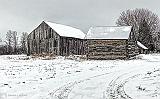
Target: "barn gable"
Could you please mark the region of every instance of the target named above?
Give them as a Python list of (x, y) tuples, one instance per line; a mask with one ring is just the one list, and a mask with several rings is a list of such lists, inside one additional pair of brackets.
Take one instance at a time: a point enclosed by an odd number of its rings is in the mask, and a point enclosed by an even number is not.
[(28, 36), (28, 52), (29, 56), (31, 54), (46, 54), (63, 55), (61, 56), (68, 55), (66, 56), (73, 54), (77, 55), (84, 54), (84, 39), (85, 35), (81, 30), (68, 26), (55, 23), (44, 21), (41, 24), (31, 32)]

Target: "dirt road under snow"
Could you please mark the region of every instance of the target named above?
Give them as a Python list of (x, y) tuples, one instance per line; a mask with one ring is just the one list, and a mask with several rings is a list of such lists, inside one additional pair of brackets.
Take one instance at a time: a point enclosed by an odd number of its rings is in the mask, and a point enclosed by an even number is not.
[(142, 55), (138, 56), (138, 59), (130, 60), (102, 60), (104, 61), (98, 60), (74, 60), (66, 59), (63, 57), (57, 57), (56, 59), (50, 60), (37, 59), (33, 59), (24, 55), (14, 56), (0, 56), (0, 76), (2, 80), (0, 83), (0, 99), (18, 99), (16, 98), (25, 99), (45, 99), (43, 98), (50, 99), (160, 99), (160, 54), (152, 54), (150, 55)]

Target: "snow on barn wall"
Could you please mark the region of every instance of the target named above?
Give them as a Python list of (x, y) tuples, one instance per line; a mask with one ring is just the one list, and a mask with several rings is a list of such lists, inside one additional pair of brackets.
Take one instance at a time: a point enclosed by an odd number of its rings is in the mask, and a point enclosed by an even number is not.
[(132, 30), (131, 32), (132, 28), (131, 26), (111, 27), (108, 27), (102, 26), (104, 27), (94, 27), (90, 28), (86, 36), (88, 48), (87, 54), (87, 58), (90, 59), (126, 59), (134, 56), (138, 54), (138, 49)]
[(63, 25), (49, 22), (43, 21), (40, 25), (29, 34), (28, 39), (28, 54), (43, 54), (41, 53), (50, 54), (66, 56), (73, 54), (77, 55), (81, 55), (85, 54), (85, 46), (84, 48), (85, 40), (84, 41), (85, 34), (83, 32), (78, 29)]

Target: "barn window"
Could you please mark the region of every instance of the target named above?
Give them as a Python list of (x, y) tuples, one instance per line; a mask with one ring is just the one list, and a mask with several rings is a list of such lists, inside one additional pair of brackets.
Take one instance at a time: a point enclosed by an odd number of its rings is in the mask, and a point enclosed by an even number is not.
[(51, 35), (51, 27), (49, 30), (49, 38), (53, 37)]
[(52, 42), (50, 42), (50, 49), (52, 46)]
[(54, 40), (54, 47), (57, 47), (58, 43), (57, 40)]
[(47, 30), (45, 31), (45, 35), (46, 33), (45, 38), (48, 39)]
[(51, 28), (51, 33), (53, 35), (51, 35), (53, 39), (54, 35), (53, 30)]
[(33, 33), (33, 39), (35, 39), (35, 30)]

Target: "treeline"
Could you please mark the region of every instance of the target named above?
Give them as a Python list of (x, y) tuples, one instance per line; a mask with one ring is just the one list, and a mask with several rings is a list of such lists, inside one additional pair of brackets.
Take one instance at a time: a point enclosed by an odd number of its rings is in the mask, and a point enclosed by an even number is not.
[(0, 55), (6, 55), (21, 54), (27, 54), (27, 39), (28, 33), (26, 32), (22, 32), (21, 36), (19, 37), (18, 38), (18, 33), (15, 31), (9, 30), (6, 34), (6, 36), (5, 41), (0, 40), (1, 43), (4, 43), (0, 45)]
[(132, 30), (134, 34), (135, 40), (135, 41), (139, 41), (147, 47), (149, 52), (160, 52), (160, 20), (158, 15), (147, 9), (141, 8), (137, 8), (135, 9), (131, 9), (121, 12), (120, 16), (119, 17), (116, 22), (117, 25), (120, 26), (132, 26)]

